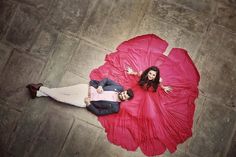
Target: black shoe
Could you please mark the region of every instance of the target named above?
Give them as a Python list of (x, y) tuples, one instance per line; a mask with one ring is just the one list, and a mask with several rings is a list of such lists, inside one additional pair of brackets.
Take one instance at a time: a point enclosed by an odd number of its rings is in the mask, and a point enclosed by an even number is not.
[(44, 85), (42, 83), (34, 84), (33, 83), (26, 86), (28, 89), (28, 86), (31, 86), (33, 89), (38, 90), (39, 90), (40, 87)]
[(33, 99), (37, 98), (36, 97), (37, 92), (42, 85), (43, 87), (43, 84), (41, 83), (37, 84), (28, 84), (26, 87), (29, 89), (32, 100)]

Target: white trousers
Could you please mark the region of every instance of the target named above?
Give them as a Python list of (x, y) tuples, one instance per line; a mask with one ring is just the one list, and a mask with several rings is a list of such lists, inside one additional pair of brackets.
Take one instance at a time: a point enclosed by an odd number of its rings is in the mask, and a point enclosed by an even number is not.
[(84, 100), (85, 97), (88, 97), (88, 93), (89, 85), (87, 84), (79, 84), (75, 85), (66, 87), (56, 88), (50, 88), (43, 86), (41, 86), (37, 92), (37, 97), (46, 96), (48, 96), (60, 102), (66, 103), (72, 105), (79, 107), (86, 107)]

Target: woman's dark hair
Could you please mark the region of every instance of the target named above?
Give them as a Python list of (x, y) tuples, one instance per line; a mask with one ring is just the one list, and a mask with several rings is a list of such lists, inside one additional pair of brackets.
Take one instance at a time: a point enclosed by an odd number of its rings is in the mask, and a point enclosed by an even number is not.
[[(159, 81), (160, 77), (160, 73), (158, 68), (155, 66), (151, 66), (142, 73), (139, 82), (138, 80), (138, 84), (142, 87), (147, 89), (151, 87), (153, 88), (153, 92), (156, 92), (158, 86), (160, 82)], [(154, 80), (149, 80), (148, 77), (148, 72), (151, 70), (156, 72), (156, 76)]]
[(133, 90), (132, 89), (128, 89), (127, 92), (128, 97), (129, 96), (128, 100), (132, 99), (134, 95), (133, 92)]

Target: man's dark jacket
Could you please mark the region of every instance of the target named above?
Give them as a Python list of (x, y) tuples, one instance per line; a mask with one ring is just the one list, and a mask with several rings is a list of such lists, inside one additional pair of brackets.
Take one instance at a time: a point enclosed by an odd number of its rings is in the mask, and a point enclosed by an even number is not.
[[(89, 103), (91, 104), (86, 107), (87, 109), (88, 110), (96, 115), (105, 115), (119, 112), (120, 106), (120, 102), (109, 101), (101, 100), (99, 101), (92, 101)], [(109, 91), (122, 92), (124, 90), (122, 86), (121, 86), (115, 82), (107, 78), (104, 79), (100, 81), (95, 80), (91, 80), (89, 83), (90, 86), (92, 86), (97, 89), (101, 85), (104, 91)]]

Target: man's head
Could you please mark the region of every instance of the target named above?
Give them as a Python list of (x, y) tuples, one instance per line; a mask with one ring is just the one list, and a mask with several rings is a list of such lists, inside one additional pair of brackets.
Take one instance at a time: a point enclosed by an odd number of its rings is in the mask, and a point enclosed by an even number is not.
[(132, 99), (134, 95), (132, 89), (127, 89), (129, 90), (126, 90), (122, 92), (121, 91), (118, 95), (120, 100), (123, 101)]

